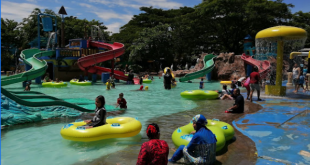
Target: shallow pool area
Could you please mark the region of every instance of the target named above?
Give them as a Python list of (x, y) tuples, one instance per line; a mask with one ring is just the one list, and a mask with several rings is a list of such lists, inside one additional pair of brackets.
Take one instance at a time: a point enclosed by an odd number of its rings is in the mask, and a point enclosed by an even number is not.
[[(177, 87), (170, 90), (164, 90), (162, 79), (157, 78), (150, 84), (143, 84), (149, 87), (149, 91), (136, 91), (141, 86), (137, 85), (125, 85), (124, 82), (117, 83), (115, 89), (107, 90), (103, 84), (99, 82), (91, 86), (76, 86), (69, 83), (67, 87), (59, 88), (45, 88), (35, 84), (31, 84), (31, 91), (37, 91), (61, 99), (72, 101), (81, 100), (81, 102), (89, 103), (92, 99), (94, 101), (99, 94), (105, 96), (107, 105), (114, 105), (118, 97), (119, 93), (124, 93), (124, 97), (127, 101), (128, 108), (122, 116), (138, 118), (142, 125), (142, 129), (139, 135), (134, 137), (118, 139), (111, 139), (94, 142), (73, 142), (62, 138), (60, 134), (60, 130), (62, 126), (70, 122), (74, 122), (77, 118), (63, 118), (47, 120), (35, 123), (30, 123), (21, 125), (11, 126), (2, 130), (1, 145), (1, 164), (13, 165), (18, 164), (29, 164), (33, 165), (42, 164), (54, 164), (65, 165), (79, 163), (85, 164), (99, 157), (125, 149), (128, 145), (140, 143), (141, 138), (145, 138), (145, 130), (146, 122), (150, 119), (159, 117), (193, 109), (197, 106), (197, 101), (188, 100), (181, 98), (180, 93), (186, 90), (196, 90), (199, 86), (199, 80), (194, 80), (193, 83), (178, 83)], [(221, 85), (217, 82), (205, 83), (205, 90), (221, 90)], [(22, 83), (11, 84), (4, 88), (13, 91), (23, 91)], [(210, 107), (216, 109), (213, 105), (213, 100), (203, 100), (209, 103)], [(88, 104), (85, 108), (94, 109), (94, 102), (93, 105)]]

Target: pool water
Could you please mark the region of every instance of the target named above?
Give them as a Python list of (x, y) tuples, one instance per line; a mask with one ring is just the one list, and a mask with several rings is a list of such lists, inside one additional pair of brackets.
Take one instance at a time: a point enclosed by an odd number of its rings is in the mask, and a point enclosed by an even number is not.
[[(60, 134), (60, 130), (62, 126), (70, 122), (74, 122), (77, 118), (67, 118), (48, 120), (36, 123), (30, 123), (22, 125), (11, 126), (2, 130), (1, 145), (1, 164), (11, 165), (22, 164), (40, 165), (43, 164), (52, 164), (65, 165), (77, 163), (87, 163), (97, 158), (123, 149), (132, 144), (138, 144), (142, 138), (145, 138), (145, 126), (149, 123), (145, 123), (150, 119), (192, 109), (196, 107), (199, 101), (185, 100), (179, 94), (185, 90), (196, 90), (199, 86), (199, 80), (194, 80), (193, 83), (178, 83), (177, 87), (170, 90), (164, 90), (162, 79), (157, 78), (150, 84), (143, 84), (150, 87), (148, 91), (132, 91), (139, 89), (140, 85), (126, 85), (122, 82), (116, 84), (116, 89), (106, 90), (106, 86), (99, 82), (91, 86), (76, 86), (69, 83), (67, 87), (59, 88), (44, 88), (38, 85), (32, 84), (30, 90), (39, 92), (62, 99), (75, 101), (79, 100), (82, 102), (88, 103), (93, 100), (99, 95), (103, 95), (106, 100), (106, 104), (111, 105), (116, 103), (119, 93), (124, 93), (124, 97), (127, 101), (128, 108), (122, 116), (138, 118), (142, 125), (142, 129), (139, 135), (129, 138), (111, 139), (94, 142), (73, 142), (62, 138)], [(221, 85), (217, 82), (205, 83), (205, 90), (221, 90)], [(6, 86), (4, 88), (14, 91), (23, 91), (22, 83), (18, 83)], [(204, 101), (212, 103), (212, 100), (202, 100)], [(89, 106), (87, 108), (94, 108), (95, 106)]]

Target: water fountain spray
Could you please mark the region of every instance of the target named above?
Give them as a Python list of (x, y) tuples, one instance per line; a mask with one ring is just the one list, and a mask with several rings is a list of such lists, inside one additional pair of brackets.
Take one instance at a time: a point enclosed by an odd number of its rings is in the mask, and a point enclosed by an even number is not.
[[(290, 54), (285, 52), (290, 52), (293, 50), (299, 49), (304, 47), (305, 42), (307, 38), (307, 32), (303, 29), (295, 27), (289, 26), (277, 26), (275, 27), (267, 28), (257, 33), (256, 38), (256, 49), (258, 56), (265, 56), (274, 52), (277, 51), (276, 81), (274, 85), (266, 85), (265, 92), (267, 95), (284, 96), (286, 95), (286, 87), (282, 85), (282, 70), (283, 66), (284, 52), (288, 59)], [(276, 44), (276, 49), (275, 48)]]

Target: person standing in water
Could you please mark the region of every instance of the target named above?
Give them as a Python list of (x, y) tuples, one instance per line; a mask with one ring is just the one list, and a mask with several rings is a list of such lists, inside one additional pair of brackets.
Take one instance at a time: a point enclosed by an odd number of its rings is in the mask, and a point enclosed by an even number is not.
[(171, 85), (172, 75), (170, 73), (170, 69), (167, 69), (166, 74), (164, 76), (164, 85), (165, 89), (171, 90), (169, 89), (171, 89)]
[(134, 79), (134, 74), (132, 72), (134, 71), (131, 70), (128, 75), (127, 84), (134, 84), (133, 77)]
[(201, 78), (199, 89), (203, 89), (204, 87), (204, 85), (203, 78)]
[(83, 121), (88, 125), (84, 125), (86, 129), (100, 126), (106, 124), (106, 117), (107, 115), (106, 110), (104, 106), (105, 106), (105, 100), (104, 96), (100, 95), (96, 98), (95, 105), (96, 105), (95, 114), (95, 115), (92, 120), (87, 120)]

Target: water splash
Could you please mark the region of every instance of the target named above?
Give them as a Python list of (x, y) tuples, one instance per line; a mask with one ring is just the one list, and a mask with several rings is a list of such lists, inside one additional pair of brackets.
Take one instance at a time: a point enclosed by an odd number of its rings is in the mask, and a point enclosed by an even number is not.
[[(282, 40), (281, 36), (276, 38), (260, 38), (255, 40), (256, 49), (256, 53), (254, 57), (255, 59), (262, 60), (267, 60), (271, 58), (277, 58), (277, 44), (278, 40)], [(306, 39), (295, 39), (291, 40), (284, 40), (283, 45), (284, 43), (283, 50), (283, 60), (288, 61), (289, 61), (289, 71), (292, 68), (294, 63), (300, 64), (303, 62), (301, 57), (295, 57), (293, 61), (289, 59), (290, 54), (291, 52), (299, 50), (304, 47), (304, 45), (306, 41)], [(267, 77), (268, 77), (270, 81), (270, 85), (275, 85), (276, 77), (276, 63), (271, 63), (270, 72), (269, 72)]]

